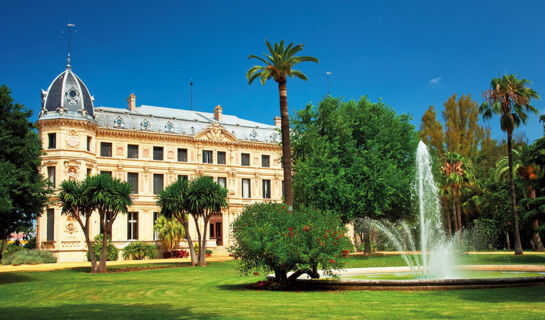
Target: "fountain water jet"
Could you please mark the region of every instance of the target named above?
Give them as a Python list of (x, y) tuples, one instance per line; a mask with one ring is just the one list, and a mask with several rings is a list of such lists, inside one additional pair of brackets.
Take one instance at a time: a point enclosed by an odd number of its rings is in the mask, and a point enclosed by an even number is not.
[(425, 144), (420, 140), (416, 154), (416, 172), (414, 188), (418, 198), (420, 249), (421, 253), (418, 253), (415, 242), (409, 227), (405, 222), (401, 222), (398, 229), (394, 224), (387, 222), (370, 221), (372, 225), (385, 234), (390, 241), (402, 255), (405, 262), (417, 278), (455, 278), (455, 251), (456, 247), (454, 237), (449, 237), (443, 230), (441, 216), (441, 210), (438, 195), (438, 190), (432, 173), (431, 158)]

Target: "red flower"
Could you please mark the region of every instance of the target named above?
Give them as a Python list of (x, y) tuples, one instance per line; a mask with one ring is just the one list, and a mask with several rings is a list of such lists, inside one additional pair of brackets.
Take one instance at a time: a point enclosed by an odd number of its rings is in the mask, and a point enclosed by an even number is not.
[(316, 238), (317, 242), (320, 242), (320, 239), (318, 238)]
[(324, 238), (327, 238), (329, 236), (326, 234), (325, 233)]
[(284, 207), (283, 205), (282, 209), (286, 209), (285, 205)]
[(254, 276), (258, 276), (260, 274), (256, 272), (255, 271)]
[(333, 244), (336, 245), (338, 244), (336, 240)]
[(317, 209), (313, 210), (316, 212), (317, 212)]
[(328, 228), (327, 233), (330, 233), (331, 231), (331, 229), (329, 229)]
[(291, 227), (290, 226), (289, 231), (292, 231), (294, 229)]
[(330, 259), (331, 264), (332, 263), (333, 263), (337, 262), (333, 259)]

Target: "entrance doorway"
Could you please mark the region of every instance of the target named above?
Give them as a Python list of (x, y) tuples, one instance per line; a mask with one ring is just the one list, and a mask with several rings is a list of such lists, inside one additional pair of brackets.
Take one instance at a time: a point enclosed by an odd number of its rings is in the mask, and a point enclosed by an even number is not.
[(221, 216), (217, 216), (212, 218), (211, 217), (209, 229), (210, 227), (210, 239), (215, 239), (216, 241), (216, 245), (219, 246), (223, 246), (222, 227), (222, 218)]

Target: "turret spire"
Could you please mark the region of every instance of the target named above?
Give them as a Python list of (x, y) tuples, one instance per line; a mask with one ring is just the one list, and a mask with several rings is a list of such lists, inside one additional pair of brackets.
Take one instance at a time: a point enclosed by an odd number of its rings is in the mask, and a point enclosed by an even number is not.
[(71, 40), (71, 35), (72, 29), (75, 33), (76, 32), (78, 31), (73, 28), (75, 28), (75, 24), (69, 23), (66, 25), (67, 41), (67, 51), (68, 49), (67, 56), (67, 64), (66, 68), (69, 69), (71, 68), (70, 62), (70, 58)]

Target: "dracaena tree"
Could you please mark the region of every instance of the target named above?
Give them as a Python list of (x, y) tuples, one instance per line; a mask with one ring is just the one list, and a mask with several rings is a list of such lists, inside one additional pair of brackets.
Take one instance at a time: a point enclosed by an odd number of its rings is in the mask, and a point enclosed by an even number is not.
[(264, 52), (262, 57), (250, 54), (249, 59), (256, 59), (263, 63), (262, 65), (255, 65), (248, 70), (246, 76), (250, 85), (255, 79), (260, 78), (261, 85), (265, 85), (267, 80), (272, 79), (278, 83), (280, 103), (282, 142), (283, 155), (282, 156), (284, 179), (284, 193), (285, 201), (290, 207), (293, 206), (291, 166), (291, 151), (290, 140), (289, 117), (287, 99), (287, 89), (286, 85), (288, 78), (296, 77), (303, 80), (308, 80), (307, 76), (300, 71), (292, 68), (297, 64), (303, 62), (311, 62), (320, 63), (317, 58), (309, 56), (297, 56), (296, 54), (303, 50), (304, 44), (299, 44), (295, 45), (291, 43), (284, 47), (284, 40), (272, 45), (266, 39), (266, 43), (269, 53)]
[[(222, 209), (227, 207), (227, 189), (216, 183), (212, 177), (206, 176), (202, 176), (195, 179), (190, 182), (187, 197), (187, 210), (192, 216), (195, 222), (197, 232), (199, 247), (198, 265), (206, 265), (205, 257), (206, 245), (206, 238), (209, 222), (212, 217), (216, 215), (220, 215)], [(202, 233), (199, 222), (202, 219), (204, 223)]]
[(158, 194), (158, 199), (157, 203), (161, 209), (160, 214), (168, 219), (177, 219), (184, 228), (185, 237), (188, 243), (192, 266), (197, 265), (197, 259), (194, 247), (193, 240), (189, 231), (189, 215), (187, 209), (188, 181), (185, 179), (178, 179), (177, 181), (168, 186)]
[(100, 255), (100, 261), (96, 271), (99, 273), (104, 273), (107, 271), (106, 266), (106, 255), (108, 243), (108, 239), (111, 239), (112, 231), (112, 226), (119, 213), (128, 213), (128, 207), (132, 205), (132, 200), (131, 196), (132, 190), (131, 184), (104, 174), (101, 174), (87, 178), (87, 191), (90, 204), (96, 208), (100, 217), (100, 223), (104, 234), (101, 254)]
[(97, 272), (97, 262), (94, 254), (90, 236), (90, 219), (96, 207), (89, 197), (88, 186), (88, 178), (80, 182), (70, 180), (66, 180), (61, 183), (60, 190), (58, 197), (60, 203), (62, 207), (62, 213), (76, 219), (83, 231), (88, 249), (91, 262), (91, 273)]
[(526, 79), (518, 79), (515, 75), (511, 74), (502, 77), (492, 79), (490, 89), (484, 92), (485, 101), (480, 107), (480, 112), (484, 119), (490, 119), (494, 114), (500, 116), (501, 130), (507, 133), (507, 147), (509, 167), (509, 175), (511, 186), (511, 198), (514, 223), (515, 247), (515, 255), (522, 255), (523, 253), (520, 236), (517, 210), (516, 193), (514, 180), (513, 167), (512, 138), (514, 129), (525, 122), (528, 117), (528, 113), (532, 113), (537, 114), (537, 109), (531, 104), (533, 100), (540, 99), (536, 91), (528, 87), (531, 82)]

